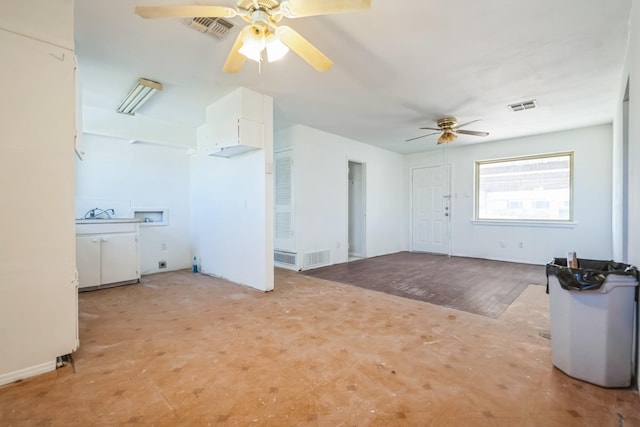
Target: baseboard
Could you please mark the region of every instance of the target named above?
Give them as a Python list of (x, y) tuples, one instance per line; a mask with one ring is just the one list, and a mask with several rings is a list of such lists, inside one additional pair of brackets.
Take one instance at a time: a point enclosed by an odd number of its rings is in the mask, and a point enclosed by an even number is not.
[(26, 368), (4, 374), (0, 375), (0, 386), (4, 385), (20, 380), (37, 375), (56, 370), (56, 360), (54, 359), (53, 361), (44, 363)]

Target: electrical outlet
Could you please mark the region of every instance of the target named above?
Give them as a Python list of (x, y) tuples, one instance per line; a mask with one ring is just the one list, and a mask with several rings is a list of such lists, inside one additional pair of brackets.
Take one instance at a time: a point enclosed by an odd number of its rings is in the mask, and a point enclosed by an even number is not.
[(505, 248), (506, 246), (506, 242), (503, 240), (500, 241), (500, 246), (501, 248)]
[(524, 242), (522, 241), (520, 241), (518, 245), (519, 248), (524, 248)]
[(158, 264), (158, 268), (163, 269), (167, 267), (167, 265), (166, 261), (159, 261)]

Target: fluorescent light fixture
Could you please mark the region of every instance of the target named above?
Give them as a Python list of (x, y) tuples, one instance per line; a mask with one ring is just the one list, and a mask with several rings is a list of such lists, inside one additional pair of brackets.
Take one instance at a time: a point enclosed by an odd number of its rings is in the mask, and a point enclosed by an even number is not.
[(162, 85), (161, 83), (144, 78), (140, 78), (137, 83), (137, 84), (129, 93), (119, 106), (117, 112), (125, 114), (134, 115), (137, 110), (156, 92), (162, 90)]

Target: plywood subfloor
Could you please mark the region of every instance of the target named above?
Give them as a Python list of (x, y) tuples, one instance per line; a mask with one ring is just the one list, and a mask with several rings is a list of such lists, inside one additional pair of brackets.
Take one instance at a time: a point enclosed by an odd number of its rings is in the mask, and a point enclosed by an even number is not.
[(530, 284), (546, 284), (545, 266), (461, 257), (449, 257), (445, 255), (422, 253), (399, 252), (392, 254), (323, 267), (302, 272), (306, 275), (353, 285), (399, 296), (423, 301), (494, 318), (498, 317), (521, 293)]
[(0, 425), (5, 426), (255, 426), (497, 426), (551, 427), (618, 426), (619, 416), (624, 417), (624, 427), (640, 426), (640, 401), (635, 391), (603, 389), (568, 377), (551, 366), (549, 342), (538, 333), (549, 329), (548, 299), (543, 286), (529, 286), (497, 320), (422, 302), (280, 270), (276, 272), (276, 291), (264, 293), (202, 275), (181, 271), (145, 276), (140, 284), (80, 294), (80, 349), (75, 355), (75, 372), (69, 367), (0, 388)]

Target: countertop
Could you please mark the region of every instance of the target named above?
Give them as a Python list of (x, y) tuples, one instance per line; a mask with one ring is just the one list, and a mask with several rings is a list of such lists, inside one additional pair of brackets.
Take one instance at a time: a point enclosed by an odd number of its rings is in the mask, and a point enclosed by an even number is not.
[(103, 218), (98, 219), (76, 219), (75, 222), (77, 224), (104, 224), (109, 223), (107, 224), (118, 223), (135, 223), (142, 222), (138, 219), (134, 218), (113, 218), (109, 219)]

